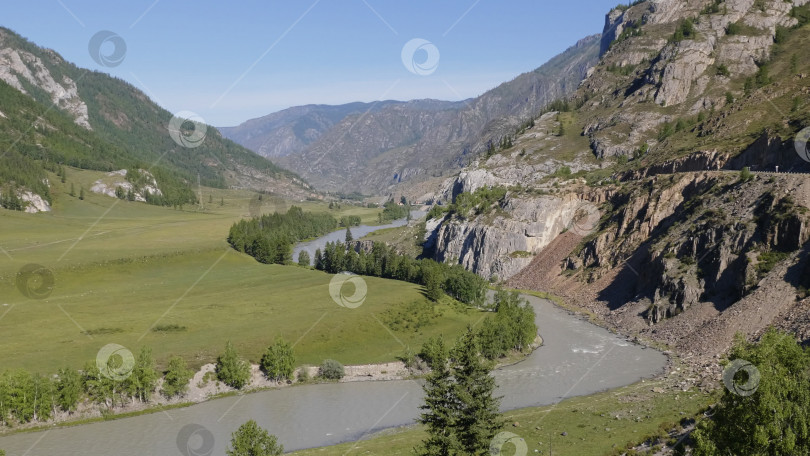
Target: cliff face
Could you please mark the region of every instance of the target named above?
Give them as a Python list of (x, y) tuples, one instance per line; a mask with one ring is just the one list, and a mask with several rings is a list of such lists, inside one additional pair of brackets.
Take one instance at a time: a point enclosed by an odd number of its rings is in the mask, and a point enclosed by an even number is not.
[[(729, 348), (736, 331), (753, 337), (772, 324), (806, 336), (810, 330), (797, 308), (806, 308), (810, 257), (810, 174), (785, 174), (810, 171), (810, 163), (793, 146), (798, 131), (810, 124), (805, 108), (810, 91), (807, 75), (810, 64), (797, 50), (810, 40), (810, 25), (796, 27), (798, 19), (810, 15), (806, 1), (702, 0), (659, 0), (609, 12), (601, 45), (601, 59), (571, 99), (571, 111), (545, 114), (530, 127), (514, 133), (514, 144), (479, 159), (435, 193), (434, 199), (450, 202), (462, 193), (493, 186), (507, 187), (509, 192), (496, 208), (471, 219), (447, 218), (435, 227), (436, 259), (455, 260), (482, 275), (508, 279), (511, 286), (554, 292), (591, 311), (622, 331), (648, 336), (702, 363)], [(599, 223), (591, 232), (571, 233), (571, 206), (584, 201), (599, 209)], [(526, 236), (537, 225), (541, 236)], [(748, 166), (754, 173), (740, 173)]]
[[(798, 20), (790, 15), (794, 8), (806, 4), (808, 0), (782, 1), (729, 0), (718, 3), (706, 0), (664, 0), (643, 2), (624, 11), (615, 10), (608, 14), (602, 41), (602, 61), (593, 74), (584, 82), (582, 95), (588, 100), (581, 110), (586, 123), (585, 131), (597, 157), (631, 156), (646, 142), (652, 147), (658, 142), (657, 133), (661, 125), (687, 115), (697, 115), (700, 111), (723, 108), (728, 102), (727, 93), (739, 94), (738, 79), (754, 76), (771, 54), (777, 29), (796, 26)], [(650, 109), (650, 104), (656, 105), (666, 109)]]
[(435, 228), (435, 259), (442, 262), (449, 261), (458, 262), (466, 268), (483, 276), (508, 279), (529, 264), (535, 252), (539, 252), (560, 234), (573, 227), (576, 222), (590, 215), (584, 213), (585, 202), (572, 193), (561, 197), (544, 196), (534, 197), (505, 198), (494, 216), (479, 216), (470, 220), (450, 219)]

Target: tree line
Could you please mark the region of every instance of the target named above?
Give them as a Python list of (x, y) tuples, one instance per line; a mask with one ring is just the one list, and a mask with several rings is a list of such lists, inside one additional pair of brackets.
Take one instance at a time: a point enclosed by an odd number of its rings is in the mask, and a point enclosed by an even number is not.
[[(87, 399), (109, 409), (122, 404), (127, 400), (150, 401), (160, 377), (151, 350), (143, 346), (135, 359), (131, 370), (125, 378), (120, 379), (115, 375), (109, 375), (109, 371), (100, 369), (96, 361), (89, 362), (80, 370), (66, 368), (60, 369), (54, 377), (31, 373), (23, 369), (6, 370), (0, 375), (0, 423), (9, 426), (25, 423), (35, 420), (40, 422), (49, 420), (57, 411), (74, 412), (82, 400)], [(172, 357), (169, 361), (161, 392), (165, 397), (170, 398), (184, 393), (192, 374), (181, 357)], [(114, 357), (108, 360), (110, 370), (122, 367), (113, 364), (121, 358)]]
[(323, 251), (317, 248), (314, 259), (315, 268), (333, 274), (346, 271), (358, 274), (399, 280), (418, 284), (424, 286), (427, 297), (435, 302), (446, 294), (466, 304), (479, 307), (484, 306), (487, 281), (459, 265), (450, 265), (429, 259), (421, 259), (417, 260), (405, 255), (398, 254), (395, 249), (381, 242), (373, 242), (370, 252), (360, 249), (351, 248), (352, 243), (328, 242)]
[(262, 263), (289, 264), (292, 260), (292, 249), (294, 244), (304, 239), (312, 238), (324, 235), (338, 228), (338, 221), (332, 215), (306, 212), (299, 207), (293, 206), (285, 213), (281, 214), (277, 212), (239, 221), (232, 226), (229, 232), (228, 242), (234, 249), (252, 256)]

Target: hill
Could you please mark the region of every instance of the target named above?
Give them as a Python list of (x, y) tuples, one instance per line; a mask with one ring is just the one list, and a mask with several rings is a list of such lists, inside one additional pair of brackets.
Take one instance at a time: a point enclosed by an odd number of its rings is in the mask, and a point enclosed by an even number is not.
[[(153, 192), (150, 202), (170, 205), (194, 202), (196, 198), (190, 187), (198, 183), (214, 187), (241, 186), (301, 195), (309, 193), (306, 184), (296, 175), (224, 138), (214, 129), (201, 124), (196, 126), (206, 137), (194, 148), (184, 147), (172, 139), (168, 128), (173, 115), (153, 102), (143, 93), (129, 84), (106, 74), (76, 67), (51, 50), (41, 48), (5, 28), (0, 28), (0, 91), (2, 95), (0, 123), (3, 150), (0, 159), (0, 184), (3, 188), (5, 205), (19, 207), (19, 197), (29, 201), (40, 197), (48, 203), (50, 196), (44, 174), (48, 170), (64, 174), (62, 166), (101, 171), (130, 170), (129, 181), (138, 187), (137, 177), (148, 171), (156, 180), (161, 196)], [(186, 122), (181, 125), (182, 134), (196, 132), (194, 124)]]

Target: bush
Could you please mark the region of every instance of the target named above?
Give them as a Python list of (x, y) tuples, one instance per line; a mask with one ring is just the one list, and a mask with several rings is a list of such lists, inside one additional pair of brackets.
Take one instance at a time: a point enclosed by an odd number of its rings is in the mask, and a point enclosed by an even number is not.
[(681, 22), (671, 40), (671, 41), (675, 42), (679, 42), (687, 39), (691, 39), (696, 36), (696, 32), (693, 21), (687, 18)]
[(726, 31), (727, 35), (737, 35), (741, 33), (742, 31), (742, 26), (738, 23), (732, 23), (727, 26)]
[(447, 211), (445, 207), (437, 205), (433, 205), (427, 214), (427, 220), (435, 219), (437, 218), (444, 217)]
[(739, 368), (727, 386), (736, 390), (727, 389), (715, 409), (712, 419), (702, 421), (691, 435), (696, 444), (694, 454), (698, 456), (717, 456), (730, 454), (745, 455), (797, 455), (810, 453), (810, 436), (807, 425), (810, 418), (810, 353), (796, 342), (795, 336), (770, 329), (761, 338), (759, 343), (752, 344), (739, 337), (728, 358), (752, 369)]
[(231, 447), (226, 450), (227, 456), (278, 456), (283, 454), (284, 450), (283, 445), (279, 444), (276, 436), (270, 434), (251, 419), (239, 427), (237, 431), (232, 434)]
[(339, 362), (335, 360), (329, 359), (324, 360), (319, 368), (319, 375), (320, 377), (332, 380), (338, 380), (342, 378), (345, 374), (344, 370), (344, 366)]
[(249, 382), (251, 375), (251, 370), (249, 364), (241, 359), (230, 341), (227, 341), (224, 354), (217, 358), (216, 369), (217, 379), (221, 381), (232, 388), (241, 389)]
[(753, 179), (753, 172), (752, 174), (749, 167), (744, 167), (740, 172), (739, 181), (743, 183), (749, 182), (749, 181)]
[(297, 377), (298, 382), (305, 383), (309, 381), (310, 379), (309, 370), (307, 366), (302, 366), (299, 371)]
[(193, 371), (187, 368), (187, 365), (184, 359), (178, 356), (173, 356), (169, 361), (167, 370), (165, 374), (162, 390), (163, 394), (168, 398), (183, 395), (187, 390), (189, 381), (193, 376)]
[(267, 349), (261, 360), (261, 367), (269, 379), (277, 380), (291, 379), (294, 370), (295, 358), (292, 346), (282, 338), (278, 338), (274, 344)]

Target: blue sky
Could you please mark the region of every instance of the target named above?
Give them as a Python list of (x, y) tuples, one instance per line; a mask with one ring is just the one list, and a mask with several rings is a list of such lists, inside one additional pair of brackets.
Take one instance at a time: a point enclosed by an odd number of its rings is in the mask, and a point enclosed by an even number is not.
[[(426, 98), (457, 100), (475, 96), (526, 71), (532, 70), (585, 36), (601, 32), (606, 12), (618, 2), (614, 0), (582, 0), (559, 2), (540, 0), (458, 0), (450, 1), (334, 0), (264, 1), (162, 0), (132, 1), (28, 0), (4, 4), (1, 23), (37, 44), (51, 48), (79, 66), (108, 72), (135, 85), (171, 112), (186, 110), (196, 112), (211, 125), (228, 126), (291, 106), (312, 103), (336, 104), (354, 101)], [(404, 45), (416, 37), (431, 42), (438, 51), (438, 64), (428, 76), (408, 72), (401, 56)], [(93, 60), (87, 46), (97, 32), (106, 30), (116, 33), (126, 43), (126, 53), (120, 65), (108, 68)], [(417, 65), (427, 59), (427, 47), (413, 55)], [(101, 55), (112, 53), (114, 45), (108, 41), (101, 47)]]

